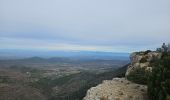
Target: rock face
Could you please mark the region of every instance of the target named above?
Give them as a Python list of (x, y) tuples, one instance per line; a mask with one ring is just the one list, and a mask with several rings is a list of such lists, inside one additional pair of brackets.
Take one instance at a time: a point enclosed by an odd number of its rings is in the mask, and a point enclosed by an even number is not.
[(152, 60), (159, 59), (161, 58), (161, 53), (155, 52), (134, 52), (136, 53), (132, 53), (130, 56), (131, 63), (128, 67), (127, 71), (126, 72), (126, 77), (131, 73), (134, 71), (136, 70), (134, 69), (140, 68), (144, 68), (146, 72), (147, 71), (151, 71), (152, 70), (152, 66), (151, 68), (150, 63)]
[(141, 85), (133, 83), (129, 81), (124, 78), (115, 78), (112, 80), (107, 80), (102, 82), (104, 83), (97, 85), (99, 86), (93, 87), (92, 88), (88, 90), (86, 97), (85, 96), (83, 100), (148, 100), (147, 95), (147, 87), (145, 85)]
[[(141, 80), (139, 81), (143, 81), (143, 76), (146, 75), (146, 72), (151, 72), (152, 70), (151, 62), (157, 59), (160, 59), (161, 57), (161, 53), (157, 52), (152, 52), (148, 50), (149, 51), (141, 52), (136, 52), (131, 54), (130, 56), (131, 64), (129, 65), (125, 76), (127, 78), (115, 78), (112, 80), (107, 80), (103, 81), (103, 83), (95, 87), (93, 87), (87, 91), (87, 95), (85, 96), (83, 100), (148, 100), (147, 93), (147, 86), (145, 85), (139, 85), (142, 83), (136, 84), (138, 83), (134, 83), (128, 80), (128, 76), (132, 76), (132, 75), (137, 79), (140, 79), (140, 75), (141, 76)], [(142, 70), (142, 71), (139, 70), (143, 69)], [(137, 78), (136, 77), (137, 75)]]

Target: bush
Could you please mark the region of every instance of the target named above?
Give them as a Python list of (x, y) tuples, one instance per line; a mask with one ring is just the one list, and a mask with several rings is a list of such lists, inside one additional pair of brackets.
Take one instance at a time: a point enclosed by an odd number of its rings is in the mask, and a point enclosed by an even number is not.
[(150, 50), (148, 50), (144, 52), (145, 55), (153, 51)]
[(146, 57), (142, 57), (144, 58), (141, 58), (140, 63), (143, 63), (147, 62), (147, 58)]
[(127, 79), (133, 82), (140, 84), (147, 84), (147, 74), (145, 70), (145, 68), (137, 68), (127, 76)]
[(148, 80), (148, 92), (151, 99), (152, 100), (170, 100), (170, 53), (163, 53), (162, 56), (162, 58), (154, 63), (153, 69), (151, 74), (150, 72), (150, 74)]
[(8, 76), (0, 76), (0, 83), (9, 83), (10, 81)]

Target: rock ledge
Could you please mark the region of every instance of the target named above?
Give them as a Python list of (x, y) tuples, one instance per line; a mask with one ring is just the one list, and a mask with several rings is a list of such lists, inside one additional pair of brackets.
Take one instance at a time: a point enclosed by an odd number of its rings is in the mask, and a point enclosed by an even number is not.
[(124, 78), (115, 78), (112, 80), (106, 80), (102, 82), (104, 83), (97, 85), (99, 86), (93, 87), (87, 91), (87, 95), (86, 96), (83, 100), (148, 100), (147, 93), (147, 86), (143, 85), (140, 85), (127, 80)]

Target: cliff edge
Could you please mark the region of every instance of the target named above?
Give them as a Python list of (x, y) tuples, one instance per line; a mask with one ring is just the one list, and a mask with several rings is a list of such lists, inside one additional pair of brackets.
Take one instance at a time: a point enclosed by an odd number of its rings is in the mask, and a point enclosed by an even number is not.
[(161, 53), (152, 51), (147, 50), (149, 51), (141, 52), (135, 52), (130, 55), (131, 64), (129, 65), (127, 70), (126, 73), (126, 77), (135, 71), (137, 70), (135, 69), (144, 69), (146, 71), (151, 71), (152, 69), (152, 68), (151, 64), (153, 60), (160, 59), (161, 57)]
[(149, 51), (150, 50), (143, 52), (135, 52), (130, 55), (131, 64), (129, 65), (125, 75), (125, 78), (115, 78), (112, 80), (106, 80), (102, 83), (95, 87), (93, 87), (87, 91), (87, 95), (85, 96), (83, 100), (148, 100), (147, 91), (146, 81), (147, 79), (147, 73), (152, 71), (152, 62), (157, 59), (160, 59), (161, 57), (161, 53), (157, 52)]
[(97, 85), (99, 86), (93, 87), (92, 88), (88, 90), (87, 95), (83, 100), (148, 100), (147, 91), (147, 87), (144, 85), (135, 84), (135, 83), (129, 81), (124, 78), (115, 78), (112, 80), (107, 80), (102, 82), (104, 83)]

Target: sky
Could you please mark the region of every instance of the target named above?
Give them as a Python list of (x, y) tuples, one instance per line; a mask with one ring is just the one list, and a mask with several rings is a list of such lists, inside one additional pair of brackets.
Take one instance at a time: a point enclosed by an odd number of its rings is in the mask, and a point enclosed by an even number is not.
[(98, 51), (121, 52), (130, 52), (149, 49), (153, 49), (160, 46), (163, 42), (170, 43), (170, 0), (0, 0), (0, 49), (26, 49), (49, 50), (77, 50)]

